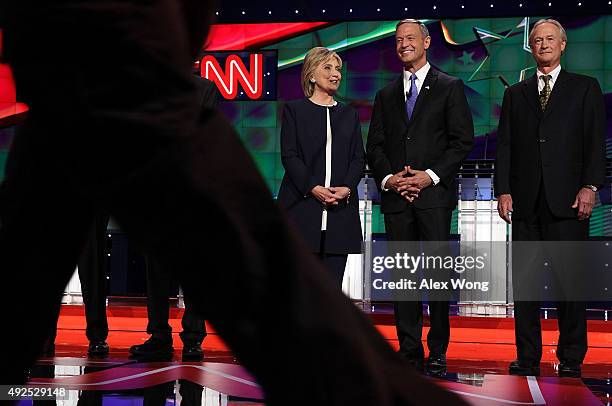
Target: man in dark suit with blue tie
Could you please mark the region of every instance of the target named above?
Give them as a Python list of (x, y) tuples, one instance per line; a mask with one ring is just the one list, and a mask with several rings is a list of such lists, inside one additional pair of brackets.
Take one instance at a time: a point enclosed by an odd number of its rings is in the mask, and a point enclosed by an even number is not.
[[(449, 239), (451, 215), (457, 199), (455, 178), (461, 164), (473, 147), (473, 124), (462, 81), (447, 75), (431, 67), (426, 58), (431, 39), (426, 26), (417, 20), (407, 19), (397, 23), (395, 37), (397, 54), (404, 67), (402, 75), (395, 81), (378, 92), (374, 104), (367, 143), (368, 162), (381, 193), (381, 210), (384, 215), (387, 235), (390, 241), (444, 241)], [(416, 367), (422, 366), (424, 350), (421, 340), (423, 321), (421, 301), (396, 301), (395, 306), (396, 325), (401, 354)], [(448, 301), (429, 301), (431, 327), (427, 339), (430, 354), (427, 365), (429, 371), (437, 372), (445, 369), (447, 349), (450, 331), (448, 314), (449, 308)]]
[[(558, 21), (549, 19), (538, 21), (532, 29), (529, 39), (532, 54), (537, 65), (537, 71), (535, 75), (508, 88), (504, 96), (498, 131), (495, 184), (499, 215), (507, 222), (512, 224), (512, 237), (514, 241), (580, 241), (588, 238), (590, 216), (597, 191), (605, 182), (605, 148), (606, 116), (604, 99), (597, 79), (568, 72), (561, 68), (561, 57), (567, 42), (566, 32)], [(584, 302), (563, 301), (558, 303), (559, 338), (557, 352), (560, 363), (559, 372), (561, 376), (579, 376), (587, 348), (586, 311)], [(510, 373), (522, 375), (539, 375), (542, 350), (539, 301), (515, 300), (515, 330), (518, 359), (510, 364)], [(517, 271), (523, 271), (516, 266), (512, 274), (517, 280)]]

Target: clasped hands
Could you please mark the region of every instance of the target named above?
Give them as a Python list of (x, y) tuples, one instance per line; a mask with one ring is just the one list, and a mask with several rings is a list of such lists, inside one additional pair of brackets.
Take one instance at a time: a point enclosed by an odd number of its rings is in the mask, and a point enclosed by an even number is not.
[(350, 194), (350, 188), (342, 186), (340, 187), (329, 187), (327, 188), (321, 185), (317, 185), (311, 190), (311, 194), (320, 202), (327, 206), (335, 206), (339, 204), (339, 202), (347, 198)]
[[(400, 195), (409, 202), (413, 202), (419, 195), (420, 191), (429, 186), (433, 183), (431, 177), (424, 171), (412, 169), (410, 166), (405, 166), (403, 170), (391, 176), (384, 185), (385, 189), (392, 190)], [(412, 175), (407, 177), (406, 175)]]

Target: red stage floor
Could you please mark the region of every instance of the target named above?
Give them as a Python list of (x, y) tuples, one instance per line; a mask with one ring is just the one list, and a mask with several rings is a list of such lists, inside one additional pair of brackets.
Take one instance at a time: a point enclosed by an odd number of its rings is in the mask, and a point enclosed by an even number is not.
[[(41, 359), (32, 373), (33, 381), (50, 385), (58, 384), (67, 388), (83, 390), (80, 396), (104, 399), (104, 404), (124, 404), (122, 400), (156, 397), (172, 400), (205, 399), (211, 396), (211, 405), (224, 404), (219, 400), (216, 404), (214, 399), (225, 399), (228, 405), (260, 405), (261, 393), (256, 383), (236, 362), (223, 342), (211, 327), (204, 343), (206, 358), (204, 363), (180, 363), (181, 342), (178, 337), (182, 309), (172, 309), (170, 322), (175, 332), (174, 345), (177, 350), (174, 361), (160, 363), (139, 363), (128, 359), (128, 346), (146, 340), (146, 308), (142, 306), (109, 306), (108, 311), (110, 332), (108, 340), (111, 350), (110, 358), (103, 360), (88, 360), (86, 354), (87, 341), (84, 334), (85, 324), (82, 306), (63, 306), (58, 326), (55, 359)], [(458, 317), (454, 315), (451, 319), (451, 341), (448, 352), (449, 365), (447, 375), (436, 379), (445, 387), (458, 393), (474, 405), (602, 405), (610, 405), (612, 370), (612, 322), (589, 320), (589, 349), (583, 370), (583, 379), (558, 378), (556, 374), (556, 320), (542, 320), (544, 347), (542, 375), (539, 379), (507, 376), (507, 363), (515, 358), (513, 318)], [(368, 314), (393, 347), (397, 347), (392, 314), (384, 310)], [(79, 396), (77, 391), (73, 391), (74, 396)]]

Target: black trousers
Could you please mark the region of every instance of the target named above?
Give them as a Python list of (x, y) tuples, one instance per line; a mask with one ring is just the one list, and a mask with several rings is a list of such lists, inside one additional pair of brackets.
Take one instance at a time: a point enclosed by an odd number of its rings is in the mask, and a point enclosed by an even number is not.
[(105, 253), (106, 243), (106, 232), (109, 215), (101, 210), (94, 217), (94, 226), (86, 243), (85, 248), (78, 264), (78, 272), (81, 285), (86, 317), (86, 336), (90, 341), (101, 340), (106, 340), (108, 333), (108, 327), (106, 311), (107, 284), (106, 275), (106, 257)]
[[(445, 208), (417, 209), (410, 205), (403, 212), (384, 215), (386, 231), (389, 241), (445, 241), (449, 240), (452, 210)], [(423, 307), (421, 301), (414, 300), (412, 301), (398, 301), (394, 303), (397, 333), (400, 347), (399, 352), (408, 358), (423, 358), (424, 350), (421, 339), (423, 323)], [(449, 301), (429, 301), (430, 327), (427, 337), (427, 343), (430, 353), (445, 354), (448, 346), (450, 334), (449, 311)]]
[(342, 288), (343, 279), (347, 260), (349, 254), (341, 254), (327, 253), (325, 249), (326, 235), (326, 231), (321, 231), (320, 249), (318, 255), (324, 266), (329, 272), (330, 275), (337, 285)]
[[(169, 312), (170, 308), (169, 303), (170, 289), (173, 284), (173, 280), (170, 274), (161, 269), (158, 262), (154, 258), (146, 257), (147, 271), (147, 310), (148, 316), (147, 333), (159, 339), (166, 341), (172, 341), (172, 330), (169, 324)], [(182, 326), (182, 330), (179, 335), (184, 344), (201, 344), (206, 335), (205, 321), (194, 312), (193, 307), (194, 306), (193, 299), (189, 294), (184, 294), (185, 308), (181, 322)]]
[[(588, 239), (589, 221), (585, 220), (558, 218), (551, 213), (545, 197), (543, 185), (540, 190), (535, 214), (523, 219), (514, 219), (512, 225), (512, 241), (582, 241)], [(557, 305), (558, 314), (559, 336), (556, 355), (559, 360), (565, 362), (582, 363), (587, 351), (587, 337), (586, 304), (582, 302), (560, 301)], [(541, 303), (537, 301), (515, 301), (514, 306), (515, 328), (515, 336), (518, 359), (526, 363), (539, 363), (542, 356), (542, 339), (540, 319), (540, 309)]]
[[(86, 335), (89, 341), (99, 341), (106, 340), (109, 332), (106, 311), (107, 284), (106, 275), (106, 257), (105, 253), (107, 224), (110, 216), (103, 211), (98, 211), (94, 217), (92, 226), (87, 236), (84, 248), (78, 262), (78, 271), (85, 311), (86, 325)], [(52, 326), (49, 336), (50, 343), (55, 341), (57, 331), (56, 324)]]
[[(23, 132), (13, 140), (0, 193), (0, 268), (5, 289), (0, 298), (0, 317), (11, 322), (11, 345), (0, 345), (0, 357), (5, 363), (0, 379), (4, 383), (22, 382), (24, 369), (32, 365), (53, 320), (63, 290), (77, 262), (97, 206), (107, 211), (143, 251), (159, 260), (162, 267), (171, 271), (187, 293), (196, 299), (194, 309), (212, 325), (263, 388), (268, 405), (393, 405), (466, 404), (455, 396), (409, 370), (362, 313), (336, 287), (276, 205), (251, 158), (227, 120), (215, 112), (200, 114), (199, 96), (190, 71), (204, 36), (190, 36), (206, 25), (213, 8), (204, 1), (138, 0), (61, 0), (43, 3), (26, 0), (7, 0), (0, 3), (0, 14), (5, 21), (3, 54), (11, 63), (20, 97), (31, 109)], [(22, 286), (33, 300), (22, 301), (22, 290)], [(40, 46), (41, 37), (54, 46)], [(42, 75), (40, 61), (45, 61)]]
[(324, 266), (329, 272), (336, 285), (342, 288), (343, 279), (347, 261), (348, 255), (346, 254), (320, 254), (321, 260)]

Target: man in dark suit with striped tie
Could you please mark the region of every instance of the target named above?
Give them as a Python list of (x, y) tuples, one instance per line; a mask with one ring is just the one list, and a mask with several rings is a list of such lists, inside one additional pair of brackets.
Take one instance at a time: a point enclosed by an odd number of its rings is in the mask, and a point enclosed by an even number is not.
[[(431, 40), (426, 26), (417, 20), (407, 19), (397, 23), (395, 39), (397, 54), (405, 69), (398, 79), (377, 93), (372, 114), (367, 143), (368, 162), (381, 193), (381, 210), (384, 215), (388, 239), (392, 241), (445, 241), (449, 238), (452, 209), (456, 206), (457, 197), (455, 178), (461, 164), (471, 150), (473, 143), (473, 124), (462, 81), (438, 71), (428, 63), (426, 53)], [(396, 324), (401, 354), (416, 367), (423, 365), (424, 349), (421, 340), (423, 322), (422, 302), (413, 300), (395, 302)], [(448, 314), (449, 305), (447, 300), (430, 300), (429, 306), (431, 327), (427, 339), (430, 354), (427, 365), (431, 372), (444, 371), (450, 331)]]
[[(505, 92), (499, 124), (496, 165), (495, 184), (499, 215), (507, 222), (512, 224), (513, 241), (579, 241), (588, 239), (589, 221), (597, 191), (605, 182), (605, 150), (606, 116), (604, 100), (597, 79), (568, 72), (561, 68), (561, 56), (568, 40), (565, 31), (559, 22), (549, 19), (538, 21), (532, 29), (529, 39), (532, 54), (537, 65), (537, 71), (535, 75), (508, 88)], [(563, 301), (558, 303), (559, 338), (557, 352), (560, 363), (559, 374), (563, 376), (579, 376), (587, 348), (586, 311), (584, 302)], [(518, 359), (510, 364), (510, 373), (524, 375), (538, 375), (542, 350), (540, 318), (540, 301), (515, 300), (515, 330)], [(513, 272), (515, 279), (519, 266)]]

